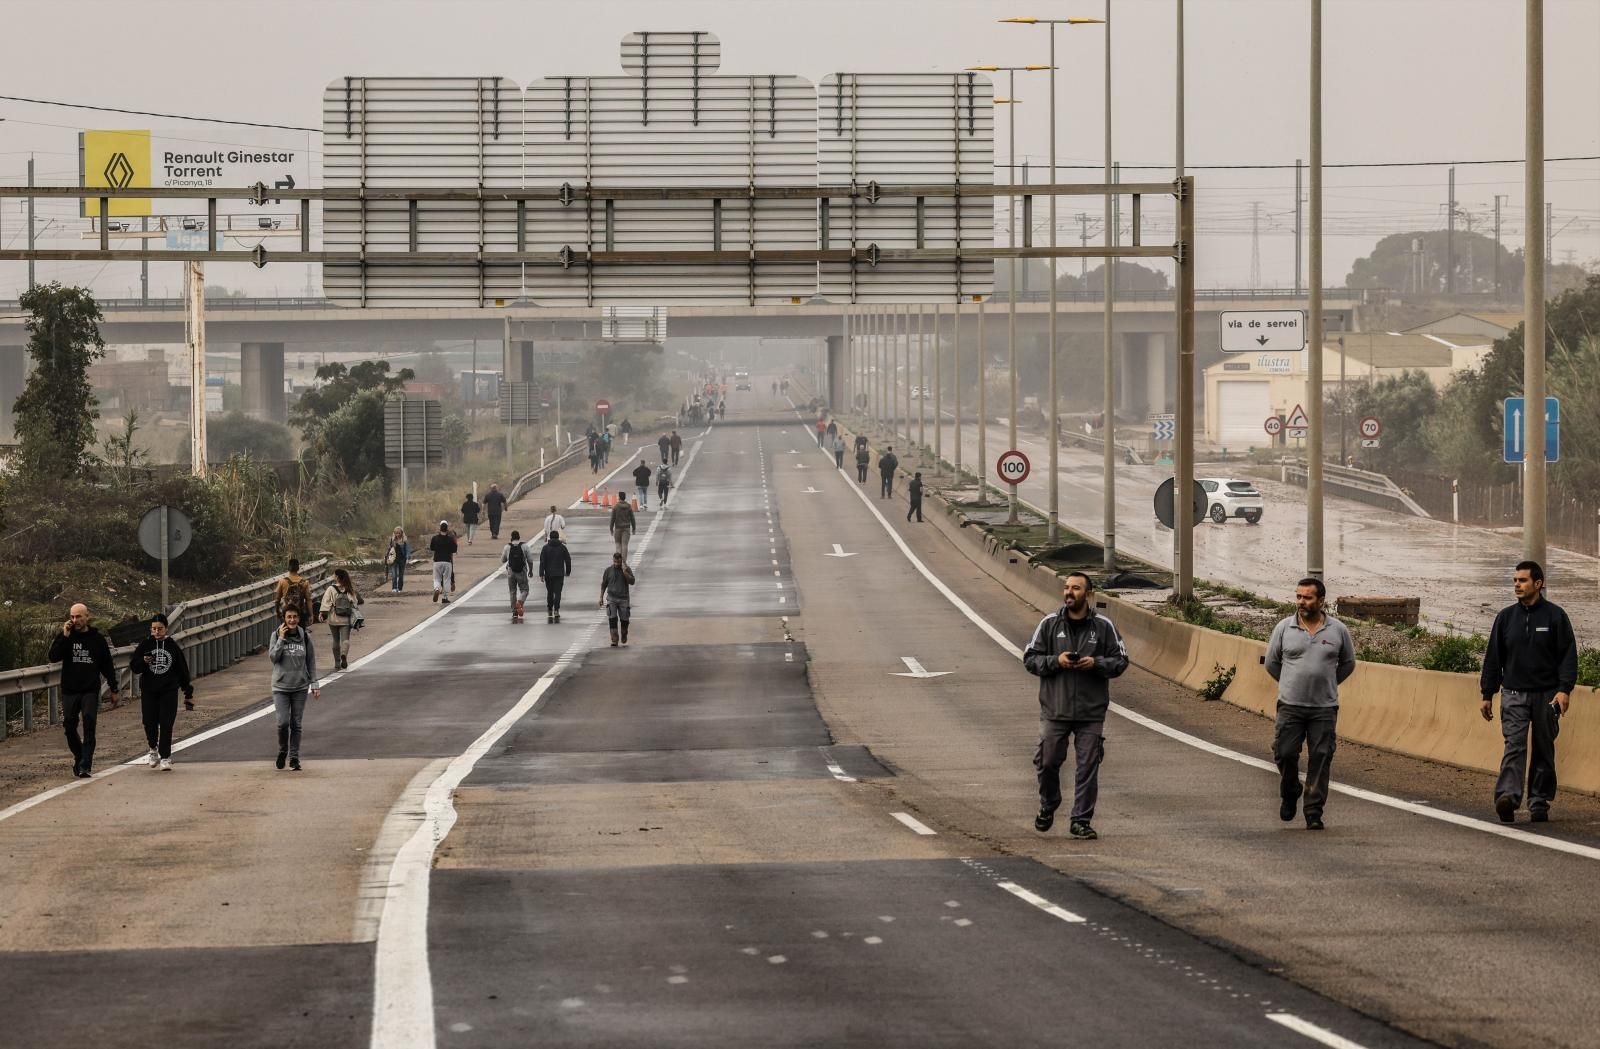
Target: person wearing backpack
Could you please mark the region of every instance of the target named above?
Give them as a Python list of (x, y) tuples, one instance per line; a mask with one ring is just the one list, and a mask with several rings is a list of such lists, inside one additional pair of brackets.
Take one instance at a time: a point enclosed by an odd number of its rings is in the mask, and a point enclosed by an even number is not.
[(570, 552), (558, 533), (552, 530), (547, 537), (547, 541), (540, 552), (538, 560), (539, 577), (546, 587), (547, 595), (547, 622), (559, 624), (561, 599), (565, 578), (572, 573), (572, 561)]
[(275, 614), (281, 622), (287, 609), (292, 608), (298, 611), (302, 623), (310, 622), (312, 617), (312, 597), (310, 583), (299, 574), (300, 563), (297, 558), (292, 557), (288, 559), (288, 572), (278, 580), (275, 589)]
[(402, 592), (406, 565), (410, 554), (409, 540), (402, 526), (397, 526), (393, 531), (384, 561), (387, 575), (391, 584), (391, 592), (397, 594)]
[(531, 553), (522, 541), (518, 529), (510, 532), (510, 540), (502, 551), (501, 562), (506, 565), (511, 604), (512, 623), (524, 622), (524, 604), (529, 592), (529, 570), (532, 559)]
[(334, 581), (325, 589), (320, 606), (319, 619), (330, 626), (335, 669), (348, 669), (348, 657), (351, 635), (358, 608), (364, 602), (348, 571), (342, 567), (334, 570)]
[(668, 500), (668, 496), (672, 483), (672, 476), (671, 469), (667, 462), (663, 461), (657, 469), (656, 474), (656, 481), (658, 501), (662, 510), (666, 508)]
[(460, 509), (463, 524), (466, 530), (466, 544), (472, 546), (478, 524), (481, 507), (470, 491), (468, 492)]

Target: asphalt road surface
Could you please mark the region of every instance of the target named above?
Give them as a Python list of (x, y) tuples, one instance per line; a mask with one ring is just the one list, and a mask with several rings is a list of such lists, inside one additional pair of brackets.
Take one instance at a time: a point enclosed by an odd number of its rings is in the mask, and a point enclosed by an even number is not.
[[(1353, 500), (1328, 497), (1324, 513), (1324, 561), (1331, 594), (1372, 594), (1421, 597), (1423, 618), (1436, 627), (1486, 634), (1496, 612), (1514, 600), (1510, 585), (1512, 568), (1522, 556), (1520, 535), (1404, 515)], [(1286, 602), (1305, 567), (1305, 488), (1246, 476), (1242, 464), (1201, 464), (1198, 475), (1248, 477), (1264, 495), (1265, 515), (1256, 527), (1234, 518), (1222, 526), (1203, 521), (1195, 530), (1195, 567), (1199, 576)], [(1170, 467), (1116, 465), (1117, 549), (1165, 567), (1172, 563), (1172, 532), (1158, 525), (1153, 512), (1153, 492), (1171, 473)], [(1059, 449), (1061, 522), (1097, 541), (1103, 536), (1103, 470), (1101, 454), (1070, 446)], [(1590, 643), (1600, 638), (1600, 561), (1552, 547), (1547, 567), (1551, 598), (1568, 611), (1581, 638)], [(1041, 436), (1018, 435), (1034, 469), (1019, 490), (1027, 501), (1044, 508), (1048, 501), (1047, 443)], [(978, 431), (976, 423), (963, 425), (964, 462), (975, 469)], [(992, 424), (987, 438), (991, 463), (1006, 448), (1007, 428)], [(944, 456), (953, 457), (954, 423), (946, 421), (942, 434)], [(929, 407), (928, 441), (932, 444), (932, 411)]]
[[(833, 468), (797, 419), (761, 394), (734, 398), (727, 423), (691, 437), (668, 509), (640, 515), (631, 644), (611, 648), (595, 603), (610, 544), (598, 512), (569, 512), (576, 574), (566, 587), (563, 622), (510, 622), (503, 579), (495, 578), (333, 680), (307, 713), (303, 773), (274, 771), (271, 719), (251, 718), (183, 750), (171, 775), (127, 767), (0, 818), (0, 1029), (14, 1046), (1059, 1046), (1231, 1046), (1586, 1045), (1600, 1024), (1594, 967), (1600, 936), (1587, 884), (1600, 854), (1555, 821), (1548, 849), (1523, 830), (1509, 837), (1336, 794), (1320, 836), (1277, 820), (1273, 778), (1259, 769), (1119, 716), (1111, 720), (1096, 843), (1032, 831), (1035, 688), (1004, 644), (1019, 645), (1039, 615), (991, 583), (937, 534)], [(1171, 699), (1170, 687), (1133, 671), (1117, 687), (1125, 705)]]

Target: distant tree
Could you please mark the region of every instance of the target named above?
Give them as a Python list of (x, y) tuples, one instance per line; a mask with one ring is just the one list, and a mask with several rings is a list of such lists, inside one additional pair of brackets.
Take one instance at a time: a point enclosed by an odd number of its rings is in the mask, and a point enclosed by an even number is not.
[(319, 366), (316, 372), (317, 385), (303, 393), (290, 413), (290, 422), (301, 427), (308, 441), (314, 438), (313, 430), (318, 422), (331, 416), (362, 392), (376, 391), (385, 397), (400, 390), (404, 383), (414, 378), (414, 371), (405, 367), (391, 377), (387, 361), (363, 361), (349, 367), (337, 362)]
[(249, 455), (254, 460), (281, 461), (293, 458), (293, 441), (291, 432), (282, 424), (268, 420), (253, 418), (240, 412), (231, 412), (208, 422), (207, 427), (208, 457), (220, 462), (237, 455)]
[[(1169, 278), (1165, 272), (1134, 262), (1121, 261), (1116, 264), (1116, 290), (1121, 291), (1164, 291), (1170, 287)], [(1085, 275), (1062, 274), (1058, 281), (1058, 290), (1063, 291), (1101, 291), (1105, 285), (1105, 264), (1089, 269)]]
[(308, 431), (308, 444), (314, 456), (325, 466), (356, 483), (385, 475), (384, 403), (389, 397), (379, 389), (365, 389), (356, 394)]
[(30, 316), (25, 325), (29, 337), (28, 352), (35, 365), (14, 408), (19, 446), (17, 461), (21, 472), (34, 478), (56, 478), (82, 475), (96, 462), (92, 449), (98, 412), (88, 377), (90, 363), (104, 356), (104, 343), (97, 328), (101, 314), (89, 290), (52, 283), (35, 287), (20, 296), (19, 304)]
[(1359, 450), (1358, 458), (1365, 467), (1382, 471), (1395, 468), (1425, 470), (1434, 464), (1428, 436), (1428, 424), (1439, 409), (1439, 393), (1425, 372), (1409, 370), (1398, 376), (1385, 376), (1376, 380), (1354, 384), (1330, 396), (1324, 418), (1330, 422), (1338, 420), (1348, 426), (1352, 445), (1356, 444), (1356, 428), (1361, 418), (1370, 415), (1379, 418), (1383, 425), (1380, 448)]

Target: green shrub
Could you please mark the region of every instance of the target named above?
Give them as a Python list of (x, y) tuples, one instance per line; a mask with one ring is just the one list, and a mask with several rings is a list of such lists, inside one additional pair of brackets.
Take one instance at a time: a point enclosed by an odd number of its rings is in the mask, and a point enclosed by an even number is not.
[(1357, 661), (1394, 665), (1401, 665), (1402, 661), (1396, 654), (1364, 644), (1357, 652)]
[(1206, 681), (1198, 691), (1202, 699), (1209, 701), (1220, 700), (1236, 674), (1237, 666), (1231, 665), (1225, 668), (1219, 663), (1214, 663), (1214, 675)]
[(1456, 636), (1440, 638), (1429, 649), (1421, 661), (1422, 669), (1461, 673), (1475, 673), (1481, 669), (1481, 659), (1479, 654), (1487, 644), (1483, 636), (1475, 635), (1470, 637)]
[(1578, 661), (1578, 683), (1585, 686), (1600, 687), (1600, 649), (1580, 649)]

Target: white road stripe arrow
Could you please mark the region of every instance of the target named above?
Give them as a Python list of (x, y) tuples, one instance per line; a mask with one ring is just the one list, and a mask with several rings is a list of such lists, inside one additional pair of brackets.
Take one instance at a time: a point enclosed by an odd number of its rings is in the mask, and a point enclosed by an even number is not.
[(908, 656), (901, 656), (902, 660), (908, 668), (909, 672), (894, 672), (892, 676), (903, 676), (913, 678), (934, 678), (947, 675), (951, 672), (935, 672), (926, 670), (916, 658)]
[(806, 463), (801, 462), (796, 462), (795, 467), (800, 469), (804, 469), (808, 468)]
[(855, 552), (844, 552), (841, 544), (832, 544), (833, 552), (825, 555), (838, 558), (846, 558), (852, 556), (856, 556)]
[(811, 486), (808, 486), (808, 488), (804, 490), (804, 494), (820, 494), (820, 490), (818, 490)]

